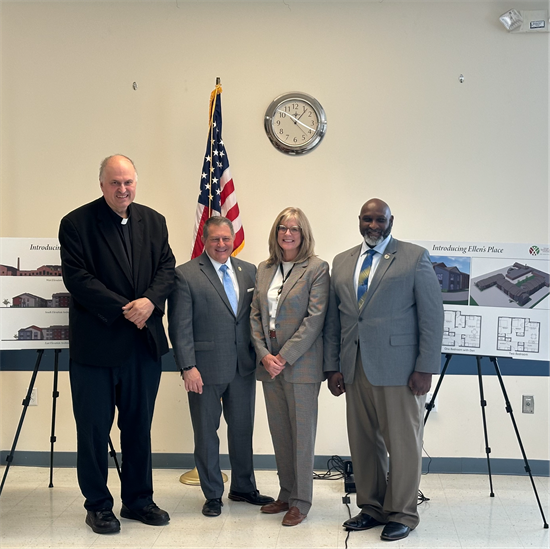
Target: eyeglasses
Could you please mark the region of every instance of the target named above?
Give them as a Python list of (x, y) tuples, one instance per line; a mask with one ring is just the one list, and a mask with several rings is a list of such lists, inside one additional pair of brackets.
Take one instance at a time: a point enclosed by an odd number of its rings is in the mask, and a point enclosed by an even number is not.
[(283, 225), (278, 225), (277, 229), (279, 233), (283, 233), (284, 235), (288, 230), (293, 235), (295, 235), (301, 232), (301, 227), (296, 226), (288, 227), (287, 227)]

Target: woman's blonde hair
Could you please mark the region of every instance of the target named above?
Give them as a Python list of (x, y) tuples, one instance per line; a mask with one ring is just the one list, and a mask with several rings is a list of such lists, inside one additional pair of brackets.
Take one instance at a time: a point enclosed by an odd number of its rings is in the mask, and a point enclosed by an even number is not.
[(283, 251), (278, 243), (278, 226), (282, 224), (290, 219), (294, 218), (301, 230), (301, 244), (294, 262), (297, 263), (304, 261), (314, 255), (314, 249), (315, 243), (310, 224), (305, 214), (301, 209), (294, 207), (286, 207), (276, 218), (270, 232), (268, 241), (269, 251), (268, 266), (277, 265), (283, 262)]

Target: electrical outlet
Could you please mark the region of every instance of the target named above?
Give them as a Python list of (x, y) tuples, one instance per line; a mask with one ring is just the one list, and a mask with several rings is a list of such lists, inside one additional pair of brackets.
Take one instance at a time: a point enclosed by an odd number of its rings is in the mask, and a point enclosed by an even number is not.
[(525, 413), (530, 414), (534, 414), (534, 396), (532, 395), (523, 395), (522, 398), (522, 412)]
[[(432, 401), (434, 393), (431, 391), (427, 393), (426, 398), (426, 407)], [(433, 413), (437, 412), (438, 402), (438, 397), (436, 397), (436, 398), (431, 409), (432, 414)]]
[(38, 392), (36, 387), (32, 389), (31, 394), (30, 400), (29, 402), (29, 406), (37, 406), (38, 404)]

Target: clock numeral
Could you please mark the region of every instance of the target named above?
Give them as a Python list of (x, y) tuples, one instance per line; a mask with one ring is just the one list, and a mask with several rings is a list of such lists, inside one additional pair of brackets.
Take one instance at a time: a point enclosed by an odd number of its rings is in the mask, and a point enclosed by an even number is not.
[(284, 112), (280, 111), (279, 112), (279, 117), (281, 118), (285, 118), (286, 116), (286, 114)]
[(276, 124), (278, 127), (281, 123), (281, 121), (280, 120), (276, 120)]
[(279, 131), (279, 134), (282, 134), (280, 135), (284, 134), (284, 130), (282, 127)]
[(288, 140), (289, 138), (289, 134), (287, 134), (285, 138), (285, 140)]
[(306, 137), (303, 133), (302, 136), (302, 140), (305, 141)]
[(314, 127), (315, 127), (316, 123), (316, 121), (314, 120), (311, 121), (311, 126)]

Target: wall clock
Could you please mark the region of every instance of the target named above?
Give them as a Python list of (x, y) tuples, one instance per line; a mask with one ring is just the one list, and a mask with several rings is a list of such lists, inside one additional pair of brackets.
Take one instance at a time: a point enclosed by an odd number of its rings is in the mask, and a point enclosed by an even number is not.
[(268, 137), (273, 145), (282, 152), (291, 155), (305, 154), (317, 147), (323, 138), (326, 132), (327, 123), (325, 111), (319, 102), (313, 97), (307, 94), (298, 92), (290, 92), (276, 97), (267, 108), (264, 120), (264, 127)]

